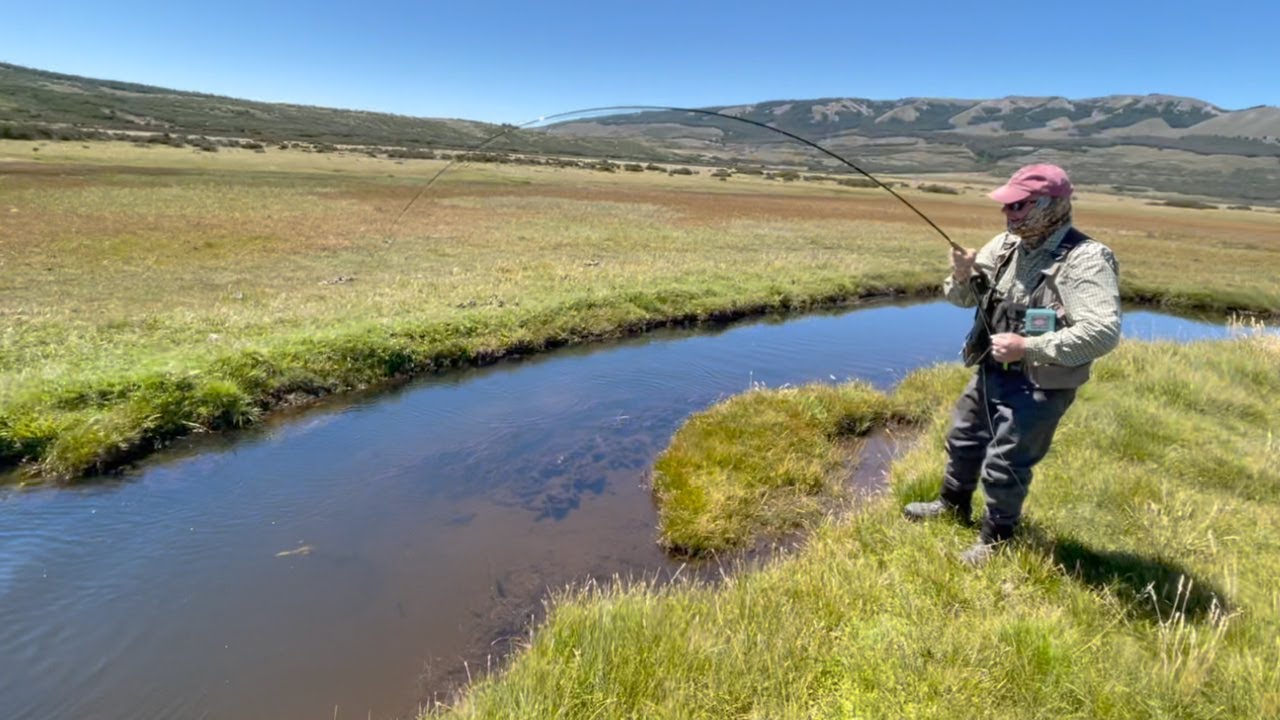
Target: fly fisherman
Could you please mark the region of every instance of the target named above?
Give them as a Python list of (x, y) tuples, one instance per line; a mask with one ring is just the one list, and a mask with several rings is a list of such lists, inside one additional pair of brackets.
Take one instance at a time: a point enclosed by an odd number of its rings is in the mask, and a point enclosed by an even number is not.
[(999, 544), (1011, 539), (1019, 522), (1034, 467), (1047, 453), (1060, 419), (1074, 400), (1077, 388), (1088, 380), (1092, 361), (1115, 348), (1122, 332), (1117, 265), (1111, 250), (1072, 227), (1071, 184), (1065, 172), (1055, 165), (1038, 164), (1022, 168), (989, 196), (1002, 204), (1008, 228), (980, 250), (952, 250), (952, 272), (943, 285), (948, 301), (962, 307), (976, 307), (974, 326), (964, 347), (965, 365), (978, 368), (956, 406), (946, 442), (949, 457), (938, 500), (911, 503), (903, 510), (907, 518), (916, 520), (948, 515), (971, 523), (971, 499), (981, 476), (987, 507), (978, 542), (960, 555), (970, 566), (984, 563)]

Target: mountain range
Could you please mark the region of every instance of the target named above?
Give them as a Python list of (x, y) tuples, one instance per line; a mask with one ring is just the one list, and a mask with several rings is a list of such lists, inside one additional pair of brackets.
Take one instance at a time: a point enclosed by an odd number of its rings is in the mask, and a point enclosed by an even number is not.
[[(1055, 161), (1069, 167), (1083, 182), (1262, 203), (1280, 203), (1280, 108), (1267, 105), (1232, 111), (1195, 98), (1150, 94), (1077, 99), (1053, 96), (986, 99), (907, 98), (887, 101), (842, 96), (704, 108), (801, 135), (834, 151), (856, 155), (867, 170), (890, 172), (1004, 172), (1026, 161)], [(267, 142), (301, 142), (390, 147), (470, 149), (504, 127), (469, 120), (417, 118), (394, 114), (253, 101), (50, 72), (0, 63), (0, 137), (85, 130), (237, 138)], [(724, 118), (671, 110), (654, 110), (572, 120), (538, 131), (515, 131), (487, 150), (711, 163), (792, 164), (827, 170), (838, 168), (761, 127)]]
[[(1062, 97), (1009, 97), (987, 100), (912, 98), (885, 101), (856, 98), (833, 98), (776, 101), (712, 108), (724, 114), (745, 118), (819, 139), (851, 132), (868, 137), (952, 133), (982, 137), (1015, 134), (1034, 139), (1155, 137), (1160, 138), (1213, 137), (1244, 141), (1243, 149), (1251, 140), (1261, 145), (1280, 146), (1280, 108), (1261, 106), (1232, 112), (1197, 99), (1165, 95), (1116, 95), (1105, 97), (1073, 100)], [(674, 118), (655, 113), (647, 119), (659, 122)]]

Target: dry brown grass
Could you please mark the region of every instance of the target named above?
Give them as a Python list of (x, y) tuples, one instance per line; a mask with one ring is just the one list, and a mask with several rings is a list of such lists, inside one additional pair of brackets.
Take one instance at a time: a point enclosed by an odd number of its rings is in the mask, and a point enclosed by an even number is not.
[[(465, 332), (462, 354), (604, 335), (677, 317), (700, 316), (737, 308), (799, 307), (881, 289), (927, 289), (945, 272), (946, 247), (927, 226), (883, 191), (739, 176), (722, 183), (710, 177), (513, 166), (458, 167), (442, 177), (398, 223), (393, 219), (443, 163), (423, 160), (394, 161), (347, 154), (228, 151), (211, 154), (179, 149), (48, 143), (34, 160), (30, 143), (0, 142), (0, 415), (30, 413), (49, 403), (78, 408), (87, 387), (132, 387), (138, 377), (199, 373), (229, 357), (283, 357), (282, 362), (312, 362), (315, 344), (373, 343), (383, 337), (432, 338), (430, 347), (446, 348)], [(1195, 306), (1280, 311), (1280, 217), (1260, 213), (1184, 211), (1085, 193), (1080, 199), (1077, 224), (1117, 250), (1128, 295)], [(1000, 228), (999, 213), (981, 196), (937, 196), (906, 189), (907, 195), (964, 245), (981, 245)], [(339, 374), (318, 384), (346, 388), (353, 366), (345, 359), (340, 368), (310, 368), (308, 375)], [(50, 438), (58, 432), (53, 421), (33, 433)]]

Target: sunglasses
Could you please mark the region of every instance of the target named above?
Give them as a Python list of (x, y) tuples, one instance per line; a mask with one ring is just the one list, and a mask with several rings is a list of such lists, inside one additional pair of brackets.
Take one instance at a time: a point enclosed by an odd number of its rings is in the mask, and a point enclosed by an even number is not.
[(1017, 202), (1006, 204), (1004, 206), (1004, 210), (1011, 212), (1019, 212), (1033, 203), (1033, 199), (1028, 198)]

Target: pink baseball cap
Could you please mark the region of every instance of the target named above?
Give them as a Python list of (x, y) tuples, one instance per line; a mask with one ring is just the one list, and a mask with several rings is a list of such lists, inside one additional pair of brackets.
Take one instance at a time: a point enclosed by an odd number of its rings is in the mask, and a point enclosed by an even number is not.
[(1065, 171), (1056, 165), (1048, 164), (1036, 164), (1023, 167), (1016, 171), (1007, 183), (989, 194), (991, 198), (1003, 204), (1013, 203), (1034, 196), (1046, 195), (1053, 198), (1070, 197), (1073, 192), (1073, 187)]

